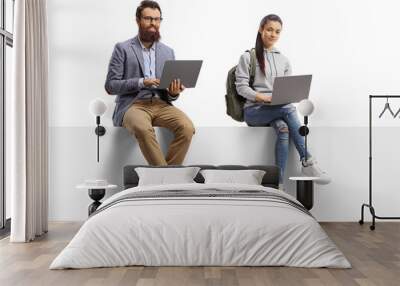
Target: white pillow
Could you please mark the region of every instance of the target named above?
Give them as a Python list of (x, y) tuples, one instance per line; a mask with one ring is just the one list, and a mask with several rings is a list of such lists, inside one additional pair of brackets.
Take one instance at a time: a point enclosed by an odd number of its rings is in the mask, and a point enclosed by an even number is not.
[(233, 183), (240, 184), (257, 185), (261, 185), (263, 177), (266, 172), (261, 170), (221, 170), (207, 169), (200, 172), (204, 178), (206, 183)]
[(194, 179), (201, 168), (197, 167), (189, 167), (167, 168), (162, 168), (140, 167), (136, 167), (135, 170), (139, 177), (138, 186), (153, 185), (178, 184), (191, 183), (195, 183)]

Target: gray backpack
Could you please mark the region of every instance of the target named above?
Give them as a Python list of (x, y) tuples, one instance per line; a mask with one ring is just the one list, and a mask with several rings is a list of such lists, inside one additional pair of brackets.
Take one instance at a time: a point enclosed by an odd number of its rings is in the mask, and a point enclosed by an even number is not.
[[(235, 82), (236, 82), (236, 78), (235, 73), (237, 65), (229, 70), (226, 83), (226, 93), (225, 97), (227, 110), (227, 114), (237, 121), (242, 122), (244, 121), (244, 106), (246, 99), (237, 93)], [(256, 57), (255, 50), (254, 48), (249, 51), (247, 50), (250, 54), (250, 58), (249, 73), (250, 73), (249, 86), (252, 87), (254, 82), (256, 66)]]

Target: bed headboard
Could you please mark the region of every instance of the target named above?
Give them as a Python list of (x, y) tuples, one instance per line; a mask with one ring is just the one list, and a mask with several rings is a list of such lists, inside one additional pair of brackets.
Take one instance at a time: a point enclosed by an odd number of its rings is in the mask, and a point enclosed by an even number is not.
[[(266, 171), (262, 181), (262, 185), (267, 187), (278, 188), (279, 182), (279, 169), (277, 166), (269, 165), (252, 165), (248, 166), (238, 165), (221, 165), (217, 166), (213, 165), (188, 165), (193, 166), (200, 167), (202, 170), (207, 169), (235, 170), (242, 170), (251, 169), (262, 170)], [(155, 166), (141, 165), (128, 165), (124, 167), (123, 179), (124, 189), (135, 187), (138, 185), (139, 178), (137, 174), (134, 169), (137, 167), (153, 167)], [(200, 173), (193, 179), (198, 183), (204, 183), (204, 179)], [(173, 168), (186, 167), (184, 166), (162, 166)]]

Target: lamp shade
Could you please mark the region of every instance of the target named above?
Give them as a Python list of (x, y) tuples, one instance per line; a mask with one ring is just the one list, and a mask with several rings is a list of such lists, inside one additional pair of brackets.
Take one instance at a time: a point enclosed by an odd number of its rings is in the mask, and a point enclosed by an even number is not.
[(97, 98), (97, 99), (92, 100), (89, 105), (89, 111), (95, 116), (101, 116), (106, 112), (107, 108), (106, 104), (102, 100)]
[(301, 101), (300, 102), (298, 105), (298, 110), (302, 116), (308, 116), (312, 114), (314, 110), (314, 106), (312, 102), (310, 100), (306, 99), (305, 99)]

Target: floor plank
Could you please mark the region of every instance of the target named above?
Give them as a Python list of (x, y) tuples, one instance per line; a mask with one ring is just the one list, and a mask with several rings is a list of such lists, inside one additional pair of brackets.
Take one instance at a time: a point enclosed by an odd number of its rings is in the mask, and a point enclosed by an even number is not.
[(400, 285), (400, 222), (379, 222), (375, 231), (370, 231), (367, 225), (360, 226), (356, 223), (320, 223), (331, 238), (344, 253), (352, 264), (353, 269), (315, 269), (280, 267), (145, 267), (141, 266), (75, 270), (63, 270), (51, 271), (47, 268), (58, 253), (64, 248), (81, 226), (80, 223), (55, 223), (50, 223), (50, 232), (31, 243), (9, 243), (8, 238), (0, 240), (0, 285), (4, 286), (35, 285), (64, 285), (68, 286), (79, 285), (89, 286), (96, 285), (172, 286), (190, 285), (197, 286), (215, 286), (219, 285), (236, 286), (294, 285), (315, 286), (323, 285), (370, 286), (396, 286)]

